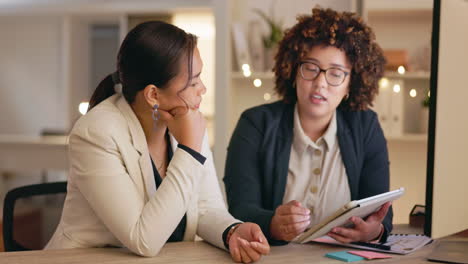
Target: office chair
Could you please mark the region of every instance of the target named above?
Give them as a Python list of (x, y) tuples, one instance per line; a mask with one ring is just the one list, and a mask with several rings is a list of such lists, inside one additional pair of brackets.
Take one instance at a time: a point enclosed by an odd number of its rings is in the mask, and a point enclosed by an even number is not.
[(11, 190), (6, 194), (4, 202), (3, 215), (3, 237), (4, 241), (5, 251), (15, 251), (34, 250), (23, 245), (22, 245), (14, 239), (14, 217), (15, 205), (18, 199), (25, 198), (30, 199), (37, 196), (43, 196), (47, 197), (51, 195), (60, 194), (66, 194), (67, 190), (67, 182), (54, 182), (52, 183), (45, 183), (29, 185), (16, 188)]

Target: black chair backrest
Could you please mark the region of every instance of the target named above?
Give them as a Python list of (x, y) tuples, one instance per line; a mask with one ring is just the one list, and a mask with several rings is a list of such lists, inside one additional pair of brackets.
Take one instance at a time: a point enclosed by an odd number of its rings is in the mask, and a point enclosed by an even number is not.
[(45, 183), (29, 185), (16, 188), (11, 190), (7, 193), (4, 201), (3, 216), (3, 237), (4, 241), (5, 251), (17, 251), (32, 250), (20, 244), (15, 240), (13, 236), (14, 220), (14, 214), (15, 204), (18, 199), (41, 195), (46, 195), (63, 193), (67, 193), (67, 182), (55, 182), (53, 183)]

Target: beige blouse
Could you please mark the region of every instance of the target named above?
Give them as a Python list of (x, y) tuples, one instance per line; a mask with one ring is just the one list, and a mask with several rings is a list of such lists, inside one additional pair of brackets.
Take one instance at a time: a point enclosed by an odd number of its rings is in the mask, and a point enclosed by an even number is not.
[(337, 136), (337, 129), (336, 112), (334, 113), (330, 123), (325, 133), (315, 142), (310, 139), (304, 132), (300, 122), (297, 105), (296, 104), (294, 116), (293, 141), (291, 151), (285, 194), (283, 198), (283, 204), (293, 200), (301, 202), (302, 206), (309, 208), (311, 211), (311, 226), (315, 225), (332, 214), (339, 208), (351, 200), (351, 196), (346, 171), (342, 159)]

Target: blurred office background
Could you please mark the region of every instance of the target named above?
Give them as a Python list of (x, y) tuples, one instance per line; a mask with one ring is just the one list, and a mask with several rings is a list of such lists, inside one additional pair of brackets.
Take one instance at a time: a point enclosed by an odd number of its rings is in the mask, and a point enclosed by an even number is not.
[[(375, 105), (388, 142), (391, 168), (391, 189), (402, 187), (407, 189), (406, 195), (394, 203), (394, 223), (408, 223), (410, 211), (415, 204), (424, 204), (425, 194), (427, 138), (427, 99), (429, 87), (430, 43), (432, 24), (432, 0), (391, 1), (387, 0), (254, 0), (136, 0), (132, 1), (116, 0), (0, 0), (0, 199), (12, 188), (27, 184), (63, 180), (67, 178), (66, 135), (80, 116), (97, 84), (108, 74), (114, 71), (118, 48), (126, 33), (138, 23), (149, 20), (165, 20), (199, 36), (198, 48), (204, 61), (203, 79), (208, 90), (201, 107), (208, 121), (208, 126), (218, 177), (222, 179), (227, 145), (233, 129), (242, 111), (253, 106), (278, 100), (273, 91), (272, 57), (275, 51), (275, 41), (263, 42), (262, 37), (270, 38), (271, 29), (261, 16), (262, 12), (269, 17), (283, 30), (294, 24), (297, 15), (310, 12), (315, 5), (360, 13), (375, 30), (378, 41), (385, 51), (389, 63), (385, 78), (380, 82), (380, 94)], [(43, 219), (44, 241), (54, 227), (46, 226), (50, 222)], [(30, 214), (30, 221), (44, 217)]]

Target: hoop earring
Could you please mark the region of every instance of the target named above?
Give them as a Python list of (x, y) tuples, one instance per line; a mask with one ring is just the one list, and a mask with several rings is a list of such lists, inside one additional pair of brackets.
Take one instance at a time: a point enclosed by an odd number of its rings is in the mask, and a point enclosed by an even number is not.
[(347, 101), (349, 98), (349, 93), (347, 93), (344, 98), (344, 101)]
[(155, 121), (158, 121), (160, 117), (160, 113), (158, 111), (159, 105), (157, 104), (156, 103), (153, 107), (152, 115), (152, 119)]

